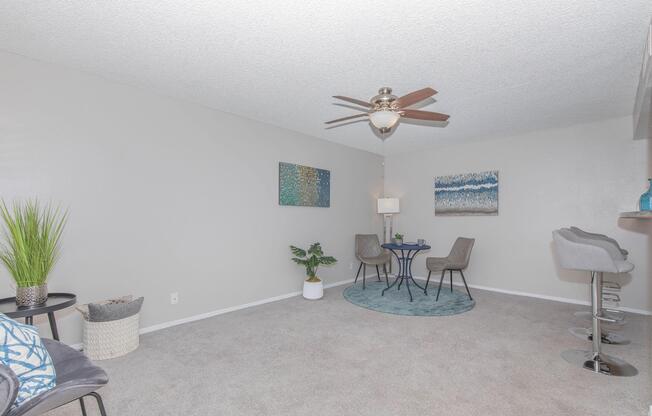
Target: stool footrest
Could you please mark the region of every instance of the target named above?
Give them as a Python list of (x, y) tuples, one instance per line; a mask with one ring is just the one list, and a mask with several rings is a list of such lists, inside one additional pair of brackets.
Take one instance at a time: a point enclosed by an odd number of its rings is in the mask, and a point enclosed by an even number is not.
[[(602, 344), (619, 345), (625, 345), (630, 343), (630, 341), (619, 334), (614, 332), (608, 331), (603, 329), (601, 332), (602, 333), (601, 340)], [(576, 337), (585, 341), (592, 341), (592, 330), (589, 328), (584, 328), (577, 327), (571, 328), (568, 331)]]
[[(600, 316), (608, 316), (606, 317), (611, 318), (616, 322), (612, 322), (616, 325), (622, 325), (626, 324), (627, 320), (623, 312), (611, 309), (602, 308)], [(593, 316), (591, 311), (580, 311), (573, 313), (576, 317), (581, 319), (591, 321)], [(611, 322), (606, 322), (610, 324)]]
[(626, 319), (625, 318), (625, 313), (622, 311), (616, 309), (608, 308), (602, 308), (602, 311), (614, 315), (615, 319), (622, 320)]
[(621, 285), (615, 282), (603, 282), (602, 288), (603, 290), (616, 291), (620, 291), (621, 289)]
[(624, 321), (624, 317), (615, 317), (611, 318), (604, 315), (594, 315), (595, 318), (603, 322), (614, 323), (621, 323)]
[(616, 303), (620, 302), (621, 299), (620, 299), (619, 295), (618, 295), (614, 293), (603, 293), (602, 296), (603, 301), (609, 302)]

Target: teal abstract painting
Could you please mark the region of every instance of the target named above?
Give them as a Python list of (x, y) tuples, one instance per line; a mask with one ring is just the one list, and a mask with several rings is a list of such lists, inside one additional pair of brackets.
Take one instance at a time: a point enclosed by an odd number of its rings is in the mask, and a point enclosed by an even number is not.
[(485, 172), (451, 175), (436, 177), (434, 186), (435, 206), (435, 215), (456, 215), (460, 216), (471, 215), (498, 215), (498, 191), (499, 187), (498, 176), (498, 171), (489, 171)]
[(289, 206), (330, 207), (330, 171), (311, 167), (282, 162), (279, 162), (279, 204)]

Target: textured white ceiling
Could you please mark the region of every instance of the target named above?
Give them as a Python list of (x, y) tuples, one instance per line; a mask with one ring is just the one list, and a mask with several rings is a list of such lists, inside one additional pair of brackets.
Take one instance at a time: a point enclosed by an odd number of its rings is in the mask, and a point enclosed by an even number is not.
[[(651, 0), (594, 1), (586, 0), (454, 0), (398, 2), (371, 0), (324, 1), (312, 0), (184, 1), (180, 0), (42, 1), (3, 0), (0, 4), (0, 49), (98, 74), (219, 109), (358, 148), (386, 154), (554, 126), (561, 126), (631, 113), (647, 27), (652, 11)], [(438, 128), (403, 123), (384, 142), (374, 135), (367, 121), (327, 130), (322, 122), (355, 113), (347, 108), (333, 105), (332, 94), (368, 99), (382, 86), (392, 86), (397, 96), (429, 85), (438, 90), (437, 101), (423, 108), (452, 115), (448, 127)]]

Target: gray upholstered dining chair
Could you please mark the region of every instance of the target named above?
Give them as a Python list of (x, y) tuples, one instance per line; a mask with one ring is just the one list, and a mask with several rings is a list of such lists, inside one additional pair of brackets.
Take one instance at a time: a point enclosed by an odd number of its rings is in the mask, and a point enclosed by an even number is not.
[(437, 294), (436, 301), (438, 300), (446, 271), (449, 271), (450, 277), (451, 293), (453, 290), (452, 276), (453, 271), (459, 271), (468, 295), (471, 300), (473, 300), (463, 273), (463, 270), (467, 268), (469, 263), (471, 253), (475, 240), (471, 238), (458, 237), (455, 242), (448, 256), (446, 257), (428, 257), (426, 260), (426, 266), (429, 271), (427, 281), (423, 292), (427, 295), (427, 289), (430, 278), (432, 272), (441, 272), (441, 277)]
[(377, 274), (378, 281), (381, 281), (379, 265), (382, 265), (386, 280), (387, 285), (389, 285), (386, 265), (391, 259), (391, 255), (385, 252), (381, 246), (377, 234), (355, 234), (355, 256), (361, 262), (357, 272), (354, 284), (357, 282), (361, 269), (363, 272), (363, 289), (365, 289), (366, 269), (366, 265), (370, 265), (375, 266)]
[(42, 339), (54, 363), (57, 379), (57, 383), (55, 387), (12, 408), (19, 386), (18, 380), (12, 370), (8, 366), (0, 365), (0, 416), (34, 416), (41, 415), (51, 410), (79, 399), (83, 416), (87, 415), (83, 398), (91, 395), (97, 402), (101, 416), (107, 416), (101, 396), (95, 391), (108, 383), (108, 377), (104, 370), (94, 364), (82, 353), (60, 342), (48, 339)]

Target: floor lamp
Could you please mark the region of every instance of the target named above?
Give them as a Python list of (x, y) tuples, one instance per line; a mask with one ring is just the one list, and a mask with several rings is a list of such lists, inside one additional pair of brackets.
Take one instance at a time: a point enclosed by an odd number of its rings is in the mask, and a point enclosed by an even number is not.
[[(400, 213), (399, 206), (399, 198), (379, 198), (377, 201), (377, 210), (378, 214), (382, 214), (384, 216), (383, 223), (383, 242), (386, 243), (392, 238), (393, 228), (393, 214)], [(392, 270), (392, 263), (390, 258), (389, 268), (390, 274)], [(387, 224), (389, 221), (389, 236), (387, 230)]]

